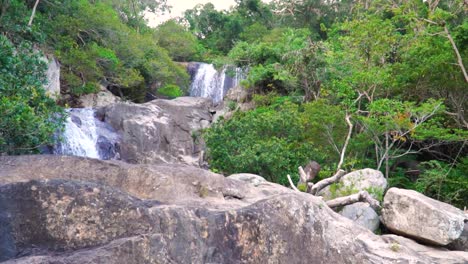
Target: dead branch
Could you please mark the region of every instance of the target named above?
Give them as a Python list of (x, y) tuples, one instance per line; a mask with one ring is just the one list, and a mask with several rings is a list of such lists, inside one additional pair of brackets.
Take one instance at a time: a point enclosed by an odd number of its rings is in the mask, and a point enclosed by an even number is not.
[(327, 178), (318, 182), (311, 188), (310, 193), (313, 195), (315, 195), (321, 190), (327, 186), (339, 181), (346, 173), (345, 171), (340, 169), (335, 175), (329, 178)]
[(359, 193), (343, 197), (340, 197), (326, 202), (326, 203), (330, 208), (334, 208), (351, 204), (358, 202), (365, 202), (369, 204), (373, 209), (377, 211), (380, 207), (380, 202), (375, 199), (366, 191), (360, 191)]
[(346, 114), (345, 120), (348, 125), (349, 128), (347, 136), (341, 152), (340, 159), (340, 160), (337, 167), (337, 171), (339, 171), (344, 161), (345, 153), (351, 137), (353, 128), (353, 125), (350, 120), (351, 116), (352, 115)]
[(299, 184), (306, 184), (309, 180), (309, 178), (302, 167), (303, 166), (300, 166), (298, 167), (300, 178)]
[(287, 178), (292, 189), (298, 192), (300, 192), (300, 191), (294, 184), (292, 180), (290, 175), (288, 173)]

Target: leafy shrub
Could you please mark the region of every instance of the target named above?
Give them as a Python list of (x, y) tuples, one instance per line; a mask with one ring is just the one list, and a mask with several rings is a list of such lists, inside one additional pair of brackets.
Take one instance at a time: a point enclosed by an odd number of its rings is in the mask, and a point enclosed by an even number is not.
[(183, 93), (180, 88), (176, 85), (167, 85), (163, 87), (159, 89), (158, 88), (158, 93), (165, 96), (172, 98), (174, 98), (179, 97), (183, 95)]
[(9, 39), (0, 34), (0, 138), (0, 154), (20, 154), (37, 152), (39, 147), (53, 142), (53, 136), (55, 132), (63, 127), (64, 117), (65, 116), (63, 110), (55, 104), (54, 100), (47, 96), (43, 86), (46, 82), (45, 75), (46, 66), (45, 62), (40, 59), (41, 54), (34, 52), (31, 43), (24, 41), (16, 49)]

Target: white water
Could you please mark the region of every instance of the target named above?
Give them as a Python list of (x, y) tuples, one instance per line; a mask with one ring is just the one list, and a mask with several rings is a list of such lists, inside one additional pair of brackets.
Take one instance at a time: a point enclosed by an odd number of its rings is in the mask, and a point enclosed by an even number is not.
[(228, 76), (227, 72), (228, 70), (228, 66), (223, 67), (222, 71), (217, 71), (212, 64), (200, 63), (192, 82), (190, 89), (190, 96), (195, 97), (203, 97), (210, 98), (216, 103), (222, 101), (224, 97), (228, 90), (238, 85), (241, 80), (245, 79), (244, 71), (240, 68), (235, 68), (235, 76), (233, 77)]
[(54, 151), (55, 154), (87, 157), (101, 159), (107, 159), (115, 157), (115, 145), (118, 141), (118, 137), (116, 133), (112, 131), (109, 125), (95, 118), (95, 113), (93, 109), (89, 108), (83, 108), (81, 109), (70, 109), (66, 112), (70, 113), (65, 125), (65, 130), (62, 136), (62, 141), (56, 147)]

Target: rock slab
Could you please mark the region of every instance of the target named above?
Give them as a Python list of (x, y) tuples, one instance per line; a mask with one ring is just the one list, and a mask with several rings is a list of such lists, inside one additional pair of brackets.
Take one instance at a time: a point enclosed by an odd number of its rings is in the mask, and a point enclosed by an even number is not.
[(465, 214), (460, 210), (448, 204), (427, 197), (422, 194), (415, 191), (396, 188), (390, 188), (387, 192), (384, 198), (382, 209), (382, 221), (384, 225), (394, 233), (403, 235), (425, 243), (442, 246), (447, 245), (460, 237), (463, 231), (466, 219)]

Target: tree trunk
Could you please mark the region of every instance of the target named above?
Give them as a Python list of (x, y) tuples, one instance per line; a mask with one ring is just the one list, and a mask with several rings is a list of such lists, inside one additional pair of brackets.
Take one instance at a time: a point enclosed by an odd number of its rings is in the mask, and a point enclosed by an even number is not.
[(36, 1), (33, 8), (32, 13), (29, 20), (28, 25), (28, 27), (31, 27), (32, 25), (33, 19), (34, 19), (37, 7), (40, 1), (41, 0), (36, 0)]

